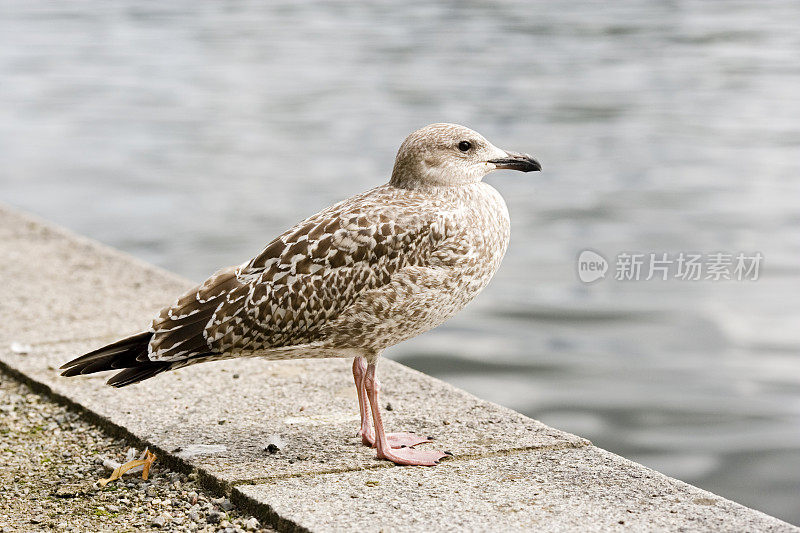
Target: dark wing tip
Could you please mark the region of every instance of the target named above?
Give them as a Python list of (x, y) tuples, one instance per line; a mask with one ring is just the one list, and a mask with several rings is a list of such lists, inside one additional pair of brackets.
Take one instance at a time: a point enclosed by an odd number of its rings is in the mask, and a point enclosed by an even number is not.
[[(62, 376), (69, 377), (108, 370), (138, 366), (137, 357), (142, 353), (147, 354), (149, 342), (153, 332), (142, 332), (107, 345), (64, 363), (60, 368)], [(148, 359), (145, 364), (150, 363)]]
[(171, 362), (159, 362), (157, 363), (150, 363), (134, 368), (128, 368), (112, 376), (106, 383), (112, 387), (119, 388), (145, 380), (165, 371), (169, 370), (171, 366)]

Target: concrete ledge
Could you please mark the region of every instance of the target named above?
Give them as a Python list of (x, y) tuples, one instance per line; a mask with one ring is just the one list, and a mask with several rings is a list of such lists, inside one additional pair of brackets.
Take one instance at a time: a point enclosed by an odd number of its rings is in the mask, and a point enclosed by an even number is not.
[[(400, 531), (404, 530), (503, 531), (663, 531), (675, 530), (754, 531), (780, 529), (763, 515), (648, 469), (591, 445), (585, 448), (554, 450), (532, 450), (454, 462), (441, 469), (415, 469), (389, 468), (367, 473), (359, 472), (320, 475), (312, 481), (296, 477), (270, 483), (236, 488), (256, 501), (268, 501), (277, 514), (314, 531), (337, 529)], [(313, 512), (308, 512), (308, 502), (315, 502)]]
[[(479, 530), (606, 531), (617, 530), (800, 531), (791, 525), (670, 478), (595, 447), (586, 440), (552, 428), (388, 360), (382, 363), (384, 398), (394, 409), (385, 415), (390, 429), (412, 429), (437, 436), (437, 446), (452, 451), (456, 457), (435, 468), (402, 468), (374, 459), (374, 452), (359, 445), (355, 433), (359, 418), (348, 360), (317, 360), (278, 362), (244, 360), (209, 363), (165, 374), (139, 385), (119, 390), (102, 385), (106, 375), (69, 379), (59, 377), (57, 367), (71, 357), (141, 328), (158, 309), (191, 283), (111, 249), (0, 206), (1, 307), (0, 364), (64, 403), (69, 403), (117, 433), (152, 446), (171, 467), (198, 471), (206, 487), (230, 494), (233, 500), (281, 530)], [(276, 434), (284, 443), (274, 455), (264, 449)], [(13, 342), (32, 345), (25, 353), (10, 348)]]
[(155, 313), (156, 309), (172, 302), (176, 294), (193, 286), (188, 281), (91, 240), (4, 207), (0, 204), (0, 245), (2, 249), (0, 294), (2, 298), (0, 310), (4, 325), (0, 330), (0, 343), (8, 345), (11, 341), (26, 344), (78, 339), (110, 337), (120, 333), (140, 330)]
[[(147, 383), (116, 390), (103, 384), (107, 376), (101, 374), (73, 379), (60, 377), (55, 370), (64, 361), (95, 346), (99, 343), (82, 342), (37, 346), (24, 355), (2, 350), (0, 361), (116, 425), (123, 427), (140, 439), (184, 459), (194, 467), (201, 468), (227, 486), (301, 475), (391, 466), (388, 462), (375, 460), (373, 451), (357, 444), (356, 432), (359, 422), (356, 397), (348, 360), (316, 360), (273, 362), (258, 360), (233, 360), (198, 365), (155, 377)], [(588, 442), (575, 436), (557, 431), (511, 410), (482, 401), (451, 386), (390, 361), (381, 364), (385, 399), (393, 404), (393, 411), (386, 413), (386, 423), (393, 428), (409, 428), (436, 436), (439, 445), (462, 458), (515, 450), (585, 446)], [(284, 442), (281, 452), (269, 455), (264, 449), (274, 434)]]

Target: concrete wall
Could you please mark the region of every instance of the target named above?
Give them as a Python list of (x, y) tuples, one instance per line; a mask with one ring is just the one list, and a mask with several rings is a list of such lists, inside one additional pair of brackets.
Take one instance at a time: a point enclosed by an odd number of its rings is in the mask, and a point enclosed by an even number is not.
[[(348, 360), (273, 361), (245, 360), (209, 363), (165, 374), (138, 385), (119, 390), (104, 386), (105, 375), (61, 379), (56, 368), (72, 357), (145, 327), (155, 311), (191, 285), (188, 281), (70, 232), (0, 206), (0, 367), (71, 406), (110, 431), (156, 450), (160, 461), (187, 471), (196, 471), (207, 489), (225, 493), (264, 521), (284, 530), (334, 530), (393, 531), (446, 530), (505, 531), (610, 531), (633, 530), (730, 531), (800, 531), (789, 524), (661, 474), (596, 447), (584, 439), (553, 428), (390, 361), (381, 363), (384, 398), (394, 409), (385, 413), (389, 429), (420, 431), (436, 437), (436, 446), (454, 453), (455, 457), (434, 468), (399, 467), (374, 459), (374, 452), (359, 445), (357, 407)], [(264, 448), (277, 434), (284, 443), (276, 454)]]

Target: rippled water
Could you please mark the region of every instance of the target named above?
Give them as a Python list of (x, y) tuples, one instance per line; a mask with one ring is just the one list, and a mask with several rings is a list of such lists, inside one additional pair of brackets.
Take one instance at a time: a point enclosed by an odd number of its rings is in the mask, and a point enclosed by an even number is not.
[[(391, 350), (391, 357), (558, 427), (584, 435), (601, 446), (685, 480), (800, 524), (800, 238), (800, 53), (800, 3), (782, 2), (521, 2), (209, 3), (187, 2), (0, 2), (0, 198), (199, 281), (219, 266), (241, 262), (301, 217), (387, 179), (396, 147), (409, 131), (433, 121), (460, 122), (479, 130), (499, 146), (533, 153), (546, 168), (540, 176), (495, 173), (487, 179), (506, 196), (512, 216), (512, 243), (500, 274), (478, 301), (444, 327)], [(581, 283), (576, 277), (575, 257), (588, 247), (612, 260), (618, 252), (760, 251), (766, 258), (757, 282), (670, 281)]]

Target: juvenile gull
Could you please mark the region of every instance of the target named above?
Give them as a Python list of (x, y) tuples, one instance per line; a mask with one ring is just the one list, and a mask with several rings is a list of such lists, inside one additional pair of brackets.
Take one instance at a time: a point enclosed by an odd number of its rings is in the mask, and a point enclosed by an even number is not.
[(488, 283), (499, 266), (509, 241), (509, 215), (504, 201), (496, 190), (480, 180), (496, 168), (538, 172), (541, 165), (529, 156), (499, 149), (470, 128), (452, 124), (432, 124), (410, 134), (400, 146), (389, 183), (342, 201), (302, 221), (269, 243), (257, 257), (239, 266), (222, 269), (157, 314), (149, 329), (79, 357), (63, 365), (65, 377), (121, 368), (107, 383), (118, 388), (147, 379), (160, 373), (204, 361), (242, 357), (276, 359), (354, 357), (353, 374), (359, 400), (362, 443), (376, 448), (378, 457), (403, 465), (433, 465), (446, 455), (440, 451), (413, 448), (429, 440), (411, 433), (385, 433), (378, 403), (380, 385), (376, 377), (376, 363), (384, 349), (440, 325), (470, 302)]

